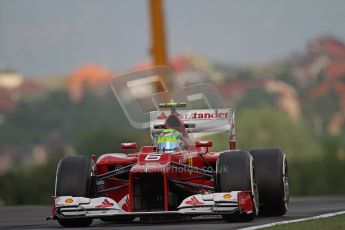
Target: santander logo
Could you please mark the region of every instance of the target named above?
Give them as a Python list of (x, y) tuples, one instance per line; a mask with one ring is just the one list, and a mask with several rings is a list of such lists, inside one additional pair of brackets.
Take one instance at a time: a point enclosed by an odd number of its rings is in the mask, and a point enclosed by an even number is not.
[(163, 112), (158, 116), (155, 118), (159, 120), (163, 120), (167, 119), (167, 117), (165, 113)]
[[(182, 120), (195, 119), (199, 120), (216, 119), (227, 119), (229, 115), (229, 112), (220, 112), (217, 110), (206, 110), (204, 111), (196, 112), (178, 113), (177, 114)], [(158, 120), (163, 120), (167, 119), (167, 116), (164, 111), (160, 113), (162, 114), (157, 115), (156, 118)]]
[(129, 209), (129, 195), (124, 195), (126, 196), (122, 197), (123, 198), (119, 201), (118, 202), (119, 207), (121, 207), (124, 211), (128, 211)]
[(122, 205), (122, 209), (127, 211), (129, 207), (129, 199), (127, 195), (126, 202)]
[(105, 201), (101, 202), (103, 203), (95, 207), (98, 208), (104, 208), (113, 206), (114, 204), (110, 202), (106, 199), (103, 200)]
[(190, 205), (196, 206), (197, 205), (201, 205), (205, 203), (199, 201), (194, 195), (190, 200), (186, 201), (185, 204)]

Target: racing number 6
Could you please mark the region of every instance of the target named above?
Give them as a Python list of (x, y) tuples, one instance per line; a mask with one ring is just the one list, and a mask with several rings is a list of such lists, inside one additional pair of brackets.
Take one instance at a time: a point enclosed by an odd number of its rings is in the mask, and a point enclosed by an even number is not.
[(145, 157), (145, 161), (155, 161), (160, 160), (161, 156), (162, 155), (154, 154), (149, 154)]

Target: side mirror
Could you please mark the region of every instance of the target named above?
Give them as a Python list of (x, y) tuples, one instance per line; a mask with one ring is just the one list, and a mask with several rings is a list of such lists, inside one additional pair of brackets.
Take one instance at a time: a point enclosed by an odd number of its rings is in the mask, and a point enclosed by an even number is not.
[(195, 146), (198, 147), (212, 147), (213, 143), (211, 140), (197, 140)]
[(128, 143), (121, 143), (121, 148), (122, 150), (135, 149), (137, 148), (137, 146), (136, 142), (132, 142)]

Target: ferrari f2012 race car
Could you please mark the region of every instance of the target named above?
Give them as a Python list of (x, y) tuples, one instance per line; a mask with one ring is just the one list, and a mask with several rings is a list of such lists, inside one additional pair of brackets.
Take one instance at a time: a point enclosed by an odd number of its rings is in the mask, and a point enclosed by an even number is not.
[[(137, 148), (136, 143), (121, 143), (122, 153), (104, 153), (100, 157), (66, 156), (59, 162), (57, 169), (52, 211), (52, 219), (56, 220), (64, 227), (79, 226), (89, 226), (96, 217), (106, 221), (130, 221), (137, 217), (142, 221), (163, 220), (167, 218), (180, 218), (207, 215), (220, 215), (227, 221), (239, 220), (244, 221), (249, 221), (260, 215), (280, 216), (285, 214), (288, 207), (289, 197), (287, 167), (287, 161), (284, 153), (278, 149), (265, 149), (246, 151), (236, 149), (234, 112), (230, 109), (207, 109), (187, 110), (184, 103), (162, 103), (159, 111), (151, 111), (150, 116), (150, 132), (153, 145)], [(211, 151), (213, 141), (192, 138), (191, 135), (205, 132), (216, 133), (224, 131), (229, 133), (229, 149), (219, 152)]]

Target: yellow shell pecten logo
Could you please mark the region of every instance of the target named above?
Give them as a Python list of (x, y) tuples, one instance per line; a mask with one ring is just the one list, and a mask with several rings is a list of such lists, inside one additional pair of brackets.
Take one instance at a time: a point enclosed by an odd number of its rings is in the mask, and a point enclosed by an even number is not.
[(223, 198), (226, 199), (230, 199), (232, 197), (231, 194), (227, 193), (223, 195)]
[(67, 198), (65, 201), (65, 203), (69, 204), (72, 203), (73, 203), (73, 199), (71, 198)]

